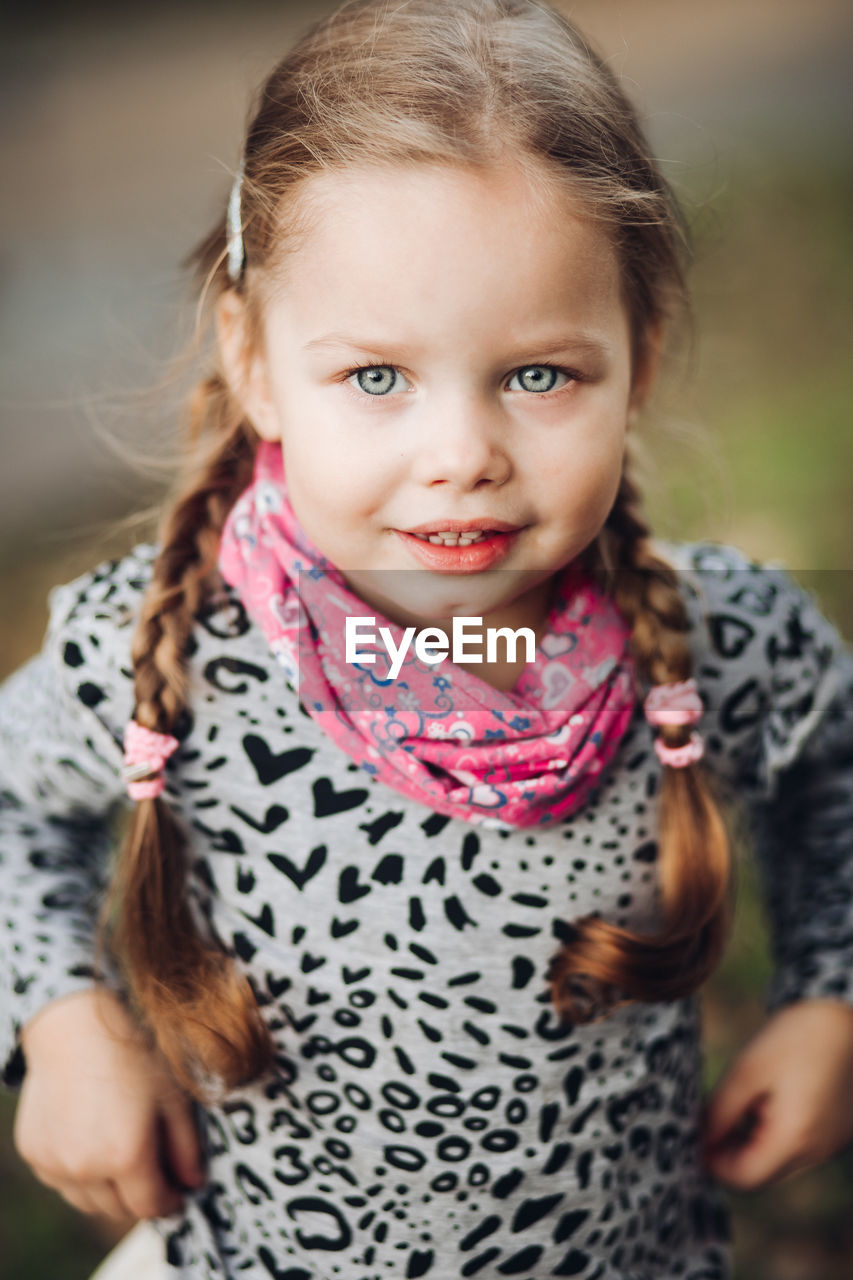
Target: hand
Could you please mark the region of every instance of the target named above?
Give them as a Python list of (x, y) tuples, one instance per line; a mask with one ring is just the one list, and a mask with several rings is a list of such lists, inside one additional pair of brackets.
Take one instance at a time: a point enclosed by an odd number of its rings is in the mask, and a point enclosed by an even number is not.
[(140, 1218), (166, 1216), (182, 1209), (182, 1190), (204, 1182), (199, 1139), (188, 1097), (175, 1082), (163, 1056), (149, 1045), (118, 996), (102, 989), (90, 989), (50, 1002), (23, 1027), (21, 1042), (27, 1065), (15, 1120), (14, 1137), (15, 1147), (40, 1180), (57, 1191), (70, 1203), (85, 1213), (103, 1215), (125, 1226)]
[(752, 1190), (826, 1161), (853, 1139), (853, 1007), (832, 999), (817, 999), (786, 1006), (773, 1016), (745, 1046), (704, 1104), (702, 1160), (713, 1176), (737, 1190)]

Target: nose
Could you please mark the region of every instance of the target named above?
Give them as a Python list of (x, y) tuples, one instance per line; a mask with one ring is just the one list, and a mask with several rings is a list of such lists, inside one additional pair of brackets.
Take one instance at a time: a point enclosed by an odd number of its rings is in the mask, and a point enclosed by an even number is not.
[(429, 420), (420, 424), (415, 465), (415, 477), (420, 483), (430, 486), (445, 484), (461, 491), (470, 490), (488, 484), (501, 485), (509, 479), (512, 469), (507, 424), (498, 407), (472, 395), (460, 395), (432, 404)]

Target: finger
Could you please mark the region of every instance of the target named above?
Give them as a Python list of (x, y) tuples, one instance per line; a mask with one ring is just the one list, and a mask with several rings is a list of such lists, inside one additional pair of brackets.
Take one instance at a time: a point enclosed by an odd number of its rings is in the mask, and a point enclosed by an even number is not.
[(76, 1182), (60, 1181), (55, 1184), (55, 1190), (71, 1205), (87, 1215), (97, 1216), (99, 1210), (89, 1194), (88, 1190)]
[(58, 1190), (61, 1184), (65, 1179), (53, 1169), (48, 1169), (43, 1166), (30, 1163), (29, 1167), (36, 1178), (47, 1187), (54, 1190)]
[(788, 1179), (820, 1162), (816, 1159), (810, 1159), (806, 1154), (795, 1156), (785, 1161), (772, 1177), (771, 1182), (776, 1183)]
[(707, 1163), (713, 1176), (739, 1190), (752, 1190), (778, 1180), (808, 1165), (808, 1156), (793, 1130), (777, 1115), (767, 1110), (759, 1119), (748, 1137), (721, 1143), (708, 1155)]
[(757, 1130), (761, 1123), (766, 1101), (762, 1100), (757, 1103), (751, 1103), (726, 1126), (719, 1124), (714, 1138), (709, 1132), (704, 1136), (702, 1146), (703, 1156), (707, 1158), (728, 1153), (729, 1155), (743, 1148), (754, 1139)]
[(755, 1190), (773, 1180), (780, 1164), (764, 1150), (756, 1148), (745, 1148), (740, 1150), (725, 1150), (716, 1154), (709, 1159), (708, 1164), (711, 1172), (717, 1180), (736, 1190), (746, 1191)]
[(108, 1165), (109, 1178), (118, 1196), (134, 1219), (168, 1216), (179, 1211), (183, 1205), (183, 1194), (168, 1182), (160, 1165), (156, 1113), (146, 1123), (141, 1133), (129, 1135), (122, 1154), (111, 1158)]
[(110, 1180), (91, 1184), (86, 1190), (94, 1206), (97, 1213), (115, 1223), (131, 1225), (136, 1219), (121, 1197), (115, 1183)]
[(750, 1112), (758, 1110), (769, 1096), (766, 1089), (758, 1087), (749, 1071), (738, 1069), (737, 1064), (706, 1100), (704, 1108), (702, 1141), (705, 1148), (710, 1149), (736, 1134), (741, 1125), (748, 1128)]
[(205, 1180), (200, 1138), (191, 1104), (184, 1099), (180, 1099), (177, 1103), (163, 1108), (159, 1133), (162, 1153), (167, 1170), (181, 1187), (199, 1187)]
[(33, 1172), (43, 1184), (56, 1191), (75, 1207), (86, 1213), (102, 1214), (120, 1221), (136, 1221), (135, 1216), (122, 1199), (115, 1184), (107, 1180), (100, 1183), (93, 1182), (89, 1183), (68, 1177), (66, 1173), (34, 1167)]
[(152, 1150), (129, 1171), (122, 1176), (113, 1177), (118, 1193), (135, 1218), (148, 1218), (169, 1216), (182, 1210), (184, 1203), (184, 1196), (182, 1192), (170, 1184), (159, 1165), (156, 1151)]

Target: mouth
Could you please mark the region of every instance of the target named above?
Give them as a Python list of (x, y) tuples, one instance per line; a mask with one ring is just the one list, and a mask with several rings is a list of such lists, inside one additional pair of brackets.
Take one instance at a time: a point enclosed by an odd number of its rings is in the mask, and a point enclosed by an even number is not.
[(501, 521), (462, 521), (449, 520), (431, 525), (424, 524), (409, 530), (394, 530), (396, 534), (407, 547), (415, 560), (424, 567), (434, 571), (448, 573), (476, 573), (492, 568), (509, 554), (523, 528)]
[(436, 546), (469, 546), (487, 539), (495, 535), (519, 532), (520, 527), (504, 521), (462, 521), (449, 519), (432, 525), (423, 524), (400, 532), (412, 536)]

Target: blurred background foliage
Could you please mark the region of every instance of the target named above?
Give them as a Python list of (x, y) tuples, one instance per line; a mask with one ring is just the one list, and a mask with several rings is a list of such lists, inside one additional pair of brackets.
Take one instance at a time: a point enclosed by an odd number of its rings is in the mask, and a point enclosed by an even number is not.
[[(42, 643), (48, 589), (155, 533), (153, 523), (122, 529), (116, 520), (154, 500), (160, 490), (152, 470), (130, 468), (107, 442), (112, 436), (150, 462), (170, 447), (188, 374), (173, 375), (168, 360), (192, 332), (192, 309), (178, 263), (223, 204), (236, 162), (248, 97), (276, 55), (308, 21), (333, 5), (220, 1), (165, 6), (12, 6), (2, 51), (3, 215), (9, 233), (0, 263), (0, 371), (3, 383), (0, 488), (0, 677), (22, 663)], [(671, 365), (642, 428), (641, 452), (649, 515), (660, 537), (716, 539), (786, 565), (848, 638), (853, 638), (853, 547), (850, 323), (853, 288), (850, 8), (833, 0), (727, 0), (709, 7), (668, 0), (587, 0), (564, 6), (609, 57), (646, 116), (656, 151), (685, 202), (694, 239), (696, 339)], [(732, 1193), (738, 1280), (848, 1280), (853, 1274), (853, 1148), (820, 1167), (754, 1193)], [(34, 1179), (11, 1147), (14, 1097), (0, 1094), (0, 1272), (4, 1280), (84, 1280), (116, 1237), (115, 1229), (83, 1217)], [(771, 959), (751, 851), (743, 847), (737, 924), (725, 961), (703, 992), (706, 1090), (760, 1025)]]

